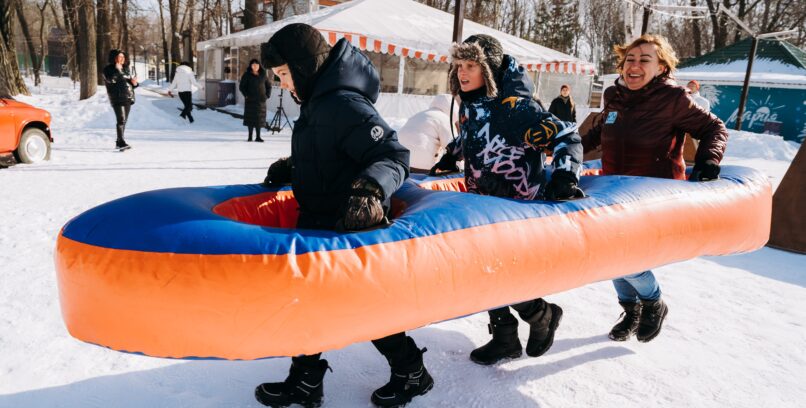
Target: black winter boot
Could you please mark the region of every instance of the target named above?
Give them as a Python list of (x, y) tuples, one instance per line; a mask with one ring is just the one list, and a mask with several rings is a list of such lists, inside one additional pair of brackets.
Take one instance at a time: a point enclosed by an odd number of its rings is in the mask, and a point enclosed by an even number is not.
[(470, 354), (470, 359), (474, 362), (481, 365), (489, 365), (494, 364), (504, 359), (517, 358), (522, 355), (522, 346), (518, 336), (518, 320), (513, 316), (509, 315), (502, 318), (491, 317), (491, 322), (488, 326), (489, 333), (494, 337), (488, 343), (474, 350)]
[(424, 366), (422, 356), (427, 349), (418, 349), (412, 338), (407, 337), (408, 354), (401, 364), (393, 364), (390, 360), (391, 370), (391, 375), (388, 383), (373, 392), (371, 399), (372, 403), (379, 407), (403, 407), (415, 397), (425, 394), (433, 388), (434, 383), (433, 379)]
[(608, 336), (612, 341), (624, 341), (628, 340), (630, 336), (634, 334), (638, 328), (640, 315), (641, 315), (641, 303), (635, 302), (618, 302), (625, 311), (620, 315), (621, 319), (611, 330)]
[(546, 302), (541, 300), (538, 302), (544, 302), (546, 306), (528, 318), (521, 316), (526, 322), (530, 324), (530, 332), (526, 347), (527, 356), (538, 357), (544, 354), (550, 349), (553, 344), (555, 333), (562, 319), (563, 311), (558, 305)]
[(641, 342), (648, 342), (652, 340), (661, 332), (662, 324), (668, 312), (668, 308), (661, 298), (655, 301), (641, 301), (642, 307), (638, 330), (637, 331), (637, 339)]
[(313, 366), (307, 366), (293, 361), (288, 376), (284, 382), (276, 383), (264, 383), (258, 386), (255, 391), (255, 397), (262, 404), (273, 408), (287, 407), (291, 404), (298, 404), (308, 408), (321, 407), (323, 400), (323, 378), (327, 369), (330, 369), (326, 360), (317, 360)]

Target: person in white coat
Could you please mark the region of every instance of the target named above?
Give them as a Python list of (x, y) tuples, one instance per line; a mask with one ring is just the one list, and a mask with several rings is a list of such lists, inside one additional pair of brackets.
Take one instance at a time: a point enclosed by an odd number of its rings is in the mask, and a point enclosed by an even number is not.
[(168, 89), (169, 96), (173, 97), (173, 91), (177, 90), (184, 107), (180, 115), (183, 119), (188, 119), (192, 124), (194, 121), (191, 113), (192, 111), (192, 99), (191, 95), (193, 91), (200, 88), (199, 84), (196, 80), (194, 72), (187, 62), (182, 62), (176, 69), (173, 81)]
[(707, 113), (711, 111), (710, 103), (707, 99), (701, 96), (699, 92), (700, 88), (699, 81), (693, 80), (688, 82), (686, 86), (688, 88), (691, 97), (697, 105), (704, 109)]
[(458, 115), (458, 106), (454, 107), (454, 116), (453, 120), (449, 117), (452, 99), (449, 94), (441, 94), (435, 96), (429, 108), (412, 116), (398, 132), (398, 138), (400, 143), (410, 150), (410, 166), (412, 172), (427, 173), (432, 166), (438, 161), (442, 151), (454, 138), (451, 132), (451, 127)]

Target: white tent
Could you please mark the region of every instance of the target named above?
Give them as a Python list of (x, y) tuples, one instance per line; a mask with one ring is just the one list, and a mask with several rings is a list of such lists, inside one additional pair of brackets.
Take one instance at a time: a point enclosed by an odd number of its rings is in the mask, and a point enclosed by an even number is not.
[[(345, 37), (362, 50), (433, 61), (447, 62), (453, 30), (453, 15), (411, 0), (354, 0), (349, 2), (308, 14), (296, 16), (273, 23), (198, 43), (197, 51), (205, 51), (211, 48), (255, 46), (267, 41), (275, 31), (290, 23), (305, 23), (317, 28), (332, 45), (341, 38)], [(463, 31), (464, 37), (474, 34), (487, 34), (496, 38), (502, 43), (505, 53), (512, 55), (529, 70), (536, 71), (570, 73), (590, 75), (596, 73), (592, 64), (568, 55), (468, 20), (464, 20)]]
[[(343, 37), (367, 53), (381, 76), (381, 96), (375, 106), (383, 113), (397, 117), (407, 117), (426, 108), (430, 102), (430, 95), (447, 92), (447, 65), (453, 31), (453, 15), (411, 0), (355, 0), (304, 15), (299, 15), (261, 26), (202, 42), (196, 43), (200, 61), (197, 72), (204, 80), (203, 98), (211, 105), (242, 102), (242, 98), (232, 85), (241, 78), (239, 73), (250, 59), (259, 57), (259, 46), (270, 39), (277, 30), (291, 23), (305, 23), (317, 28), (332, 46)], [(547, 102), (558, 95), (561, 84), (570, 84), (574, 98), (581, 107), (587, 105), (594, 67), (591, 63), (465, 19), (463, 29), (463, 38), (475, 34), (487, 34), (499, 39), (506, 53), (513, 56), (527, 69), (536, 85), (536, 96)], [(297, 114), (296, 106), (287, 98), (285, 108), (291, 117)], [(270, 111), (276, 107), (272, 97), (269, 107)]]

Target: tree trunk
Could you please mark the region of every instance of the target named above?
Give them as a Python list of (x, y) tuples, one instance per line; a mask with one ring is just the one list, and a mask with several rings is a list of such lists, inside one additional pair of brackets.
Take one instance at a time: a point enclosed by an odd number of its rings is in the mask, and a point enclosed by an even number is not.
[(79, 35), (77, 41), (79, 60), (80, 100), (88, 99), (94, 95), (97, 91), (97, 75), (96, 56), (95, 5), (93, 0), (77, 0)]
[(29, 25), (25, 16), (22, 3), (20, 0), (14, 0), (14, 6), (28, 52), (34, 73), (34, 82), (35, 86), (39, 85), (41, 80), (38, 66), (37, 55), (33, 41), (30, 34)]
[(129, 43), (128, 16), (128, 0), (121, 0), (121, 9), (120, 20), (121, 34), (122, 40), (120, 45), (122, 50), (124, 50), (128, 55), (132, 54)]
[(100, 85), (104, 84), (102, 72), (108, 54), (111, 49), (111, 39), (109, 15), (109, 0), (97, 0), (97, 14), (96, 41), (96, 55), (98, 75), (98, 84)]
[(163, 67), (163, 71), (166, 78), (170, 78), (170, 71), (169, 66), (170, 66), (168, 54), (169, 52), (168, 44), (166, 36), (165, 27), (164, 15), (163, 8), (163, 4), (162, 0), (158, 0), (158, 2), (160, 13), (160, 26), (162, 42), (163, 58), (164, 63)]
[[(247, 29), (255, 27), (258, 25), (258, 0), (245, 0), (244, 5), (244, 16), (243, 20), (244, 28)], [(273, 3), (277, 3), (277, 0), (274, 0)]]
[(38, 65), (34, 65), (35, 72), (41, 71), (44, 59), (44, 55), (46, 54), (45, 29), (46, 23), (45, 16), (45, 12), (51, 0), (46, 0), (40, 8), (37, 3), (37, 8), (39, 12), (40, 16), (39, 35), (40, 44), (40, 48), (38, 56)]
[(179, 8), (179, 0), (168, 0), (169, 7), (170, 29), (170, 34), (171, 38), (170, 45), (170, 54), (171, 60), (169, 80), (172, 80), (175, 72), (175, 68), (178, 64), (181, 58), (179, 35), (178, 30)]
[(14, 18), (15, 6), (15, 2), (21, 0), (0, 0), (0, 97), (8, 98), (19, 94), (30, 95), (24, 82), (20, 74), (17, 59), (12, 27), (12, 22)]
[(189, 40), (191, 47), (190, 54), (187, 59), (187, 63), (190, 64), (191, 69), (195, 69), (195, 65), (193, 59), (196, 53), (195, 39), (197, 38), (197, 35), (194, 35), (195, 31), (195, 0), (188, 0), (187, 6), (190, 11), (189, 24)]
[[(692, 29), (692, 34), (694, 45), (694, 54), (697, 58), (702, 55), (702, 45), (700, 24), (698, 19), (691, 19)], [(690, 0), (690, 5), (694, 6), (698, 5), (696, 0)]]
[(68, 63), (70, 70), (71, 78), (74, 82), (78, 80), (78, 73), (79, 59), (77, 39), (78, 39), (78, 34), (76, 29), (77, 21), (77, 16), (75, 4), (75, 0), (62, 0), (62, 7), (65, 24), (65, 29), (69, 32), (72, 39), (69, 45), (71, 45), (74, 51), (72, 54), (68, 55)]

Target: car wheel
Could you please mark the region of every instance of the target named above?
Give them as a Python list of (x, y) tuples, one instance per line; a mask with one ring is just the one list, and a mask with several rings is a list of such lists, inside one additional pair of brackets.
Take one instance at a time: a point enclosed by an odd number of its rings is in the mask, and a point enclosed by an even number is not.
[(24, 131), (20, 141), (19, 147), (16, 151), (16, 155), (22, 163), (34, 163), (45, 160), (49, 160), (51, 150), (50, 141), (47, 135), (41, 130), (37, 128), (29, 128)]

